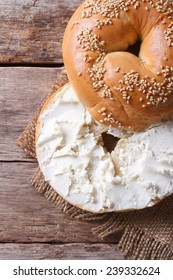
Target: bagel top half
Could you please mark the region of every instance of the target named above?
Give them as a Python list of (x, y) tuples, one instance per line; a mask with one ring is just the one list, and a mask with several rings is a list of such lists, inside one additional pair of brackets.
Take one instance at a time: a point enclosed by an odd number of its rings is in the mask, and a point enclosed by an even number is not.
[[(173, 79), (172, 75), (173, 71), (173, 0), (119, 0), (86, 0), (76, 11), (70, 20), (66, 29), (63, 42), (63, 56), (69, 79), (80, 100), (95, 119), (103, 124), (115, 127), (124, 128), (136, 131), (140, 131), (154, 123), (169, 119), (173, 114)], [(133, 54), (126, 51), (128, 47), (135, 44), (139, 39), (141, 43), (138, 57)]]

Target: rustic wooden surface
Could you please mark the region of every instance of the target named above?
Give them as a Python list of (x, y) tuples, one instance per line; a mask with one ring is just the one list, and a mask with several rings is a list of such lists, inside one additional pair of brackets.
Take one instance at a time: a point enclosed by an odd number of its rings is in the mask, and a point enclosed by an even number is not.
[(62, 56), (61, 45), (64, 31), (69, 18), (82, 1), (80, 0), (0, 0), (0, 63), (20, 63), (18, 64), (26, 63), (55, 63), (53, 64), (62, 63)]
[(125, 259), (117, 245), (122, 233), (118, 233), (103, 240), (93, 235), (92, 230), (93, 224), (87, 222), (74, 220), (64, 214), (48, 201), (31, 186), (30, 181), (37, 165), (36, 161), (27, 155), (16, 146), (17, 138), (37, 112), (39, 106), (46, 96), (51, 92), (51, 88), (62, 68), (61, 46), (62, 38), (65, 26), (68, 19), (80, 2), (79, 0), (17, 0), (0, 0), (0, 94), (0, 259)]
[(120, 259), (118, 260), (124, 259), (123, 255), (117, 250), (117, 245), (113, 244), (107, 244), (99, 243), (95, 244), (87, 243), (80, 244), (80, 243), (56, 244), (46, 244), (36, 243), (28, 245), (29, 244), (23, 244), (7, 243), (5, 244), (0, 244), (0, 259), (21, 259), (21, 254), (23, 259), (62, 259), (92, 259), (102, 260), (105, 259), (109, 260), (116, 259)]

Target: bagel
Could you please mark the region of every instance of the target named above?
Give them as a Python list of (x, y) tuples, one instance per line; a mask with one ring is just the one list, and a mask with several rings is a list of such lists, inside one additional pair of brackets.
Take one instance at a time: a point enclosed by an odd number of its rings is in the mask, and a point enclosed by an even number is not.
[[(71, 84), (77, 94), (79, 99), (94, 118), (102, 124), (123, 129), (135, 131), (141, 131), (153, 124), (162, 121), (169, 120), (173, 115), (173, 79), (172, 75), (173, 71), (173, 0), (86, 0), (76, 11), (70, 20), (65, 31), (63, 42), (63, 57), (68, 76)], [(128, 52), (128, 47), (134, 45), (138, 40), (141, 42), (138, 56)], [(106, 109), (102, 113), (102, 108)]]
[[(47, 182), (54, 188), (56, 192), (70, 203), (80, 208), (91, 212), (98, 213), (117, 211), (124, 211), (148, 207), (153, 205), (165, 197), (173, 193), (173, 148), (172, 144), (173, 126), (173, 121), (158, 124), (142, 132), (125, 134), (121, 130), (103, 125), (93, 119), (81, 102), (79, 102), (75, 92), (71, 86), (67, 84), (48, 99), (42, 108), (39, 115), (36, 130), (36, 151), (38, 162)], [(109, 133), (115, 136), (121, 137), (117, 145), (110, 154), (103, 145), (102, 136), (103, 131)]]

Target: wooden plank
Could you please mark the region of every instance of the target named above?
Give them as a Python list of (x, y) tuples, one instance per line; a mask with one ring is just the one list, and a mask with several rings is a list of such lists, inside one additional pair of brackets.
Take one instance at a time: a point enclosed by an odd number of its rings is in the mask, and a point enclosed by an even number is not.
[(79, 260), (89, 259), (104, 260), (122, 260), (126, 258), (123, 255), (116, 244), (93, 244), (89, 243), (57, 244), (38, 244), (40, 243), (32, 244), (21, 244), (10, 243), (6, 244), (0, 244), (0, 259), (7, 260), (16, 260), (23, 259), (25, 260), (30, 259), (34, 260), (43, 259), (49, 260), (48, 259), (68, 260), (72, 259)]
[(63, 213), (59, 210), (44, 197), (36, 192), (36, 191), (29, 183), (32, 176), (36, 168), (36, 164), (27, 162), (23, 163), (17, 162), (12, 162), (8, 163), (4, 162), (0, 162), (0, 242), (17, 242), (21, 243), (26, 242), (89, 242), (118, 242), (120, 238), (121, 234), (117, 234), (113, 236), (110, 236), (103, 240), (92, 234), (92, 228), (96, 223), (80, 221), (71, 218), (66, 214)]
[(62, 68), (52, 68), (18, 67), (2, 67), (0, 70), (0, 119), (0, 160), (10, 161), (17, 160), (25, 160), (30, 158), (16, 146), (16, 142), (19, 136), (24, 129), (28, 123), (34, 116), (36, 114), (41, 103), (50, 92), (52, 87), (55, 83), (57, 76), (62, 70)]
[(82, 1), (80, 0), (39, 0), (0, 0), (0, 7), (0, 63), (62, 63), (62, 40), (65, 28), (70, 17)]

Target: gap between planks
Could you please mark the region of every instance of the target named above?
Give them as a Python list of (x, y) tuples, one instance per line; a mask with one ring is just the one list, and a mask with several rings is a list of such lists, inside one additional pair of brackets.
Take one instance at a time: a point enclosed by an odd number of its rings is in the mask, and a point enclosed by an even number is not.
[(32, 163), (36, 163), (38, 161), (35, 159), (30, 158), (32, 159), (29, 158), (27, 159), (28, 158), (24, 159), (15, 159), (17, 160), (13, 159), (12, 160), (8, 159), (9, 160), (1, 158), (0, 161), (0, 163), (18, 163), (19, 162), (24, 163), (28, 163), (28, 162)]
[(18, 62), (20, 63), (15, 62), (17, 63), (10, 63), (6, 62), (8, 63), (0, 63), (0, 68), (4, 67), (8, 68), (6, 67), (25, 67), (40, 68), (57, 68), (64, 67), (64, 64), (62, 63), (32, 63), (34, 62), (30, 63), (27, 63), (23, 62), (25, 63)]

